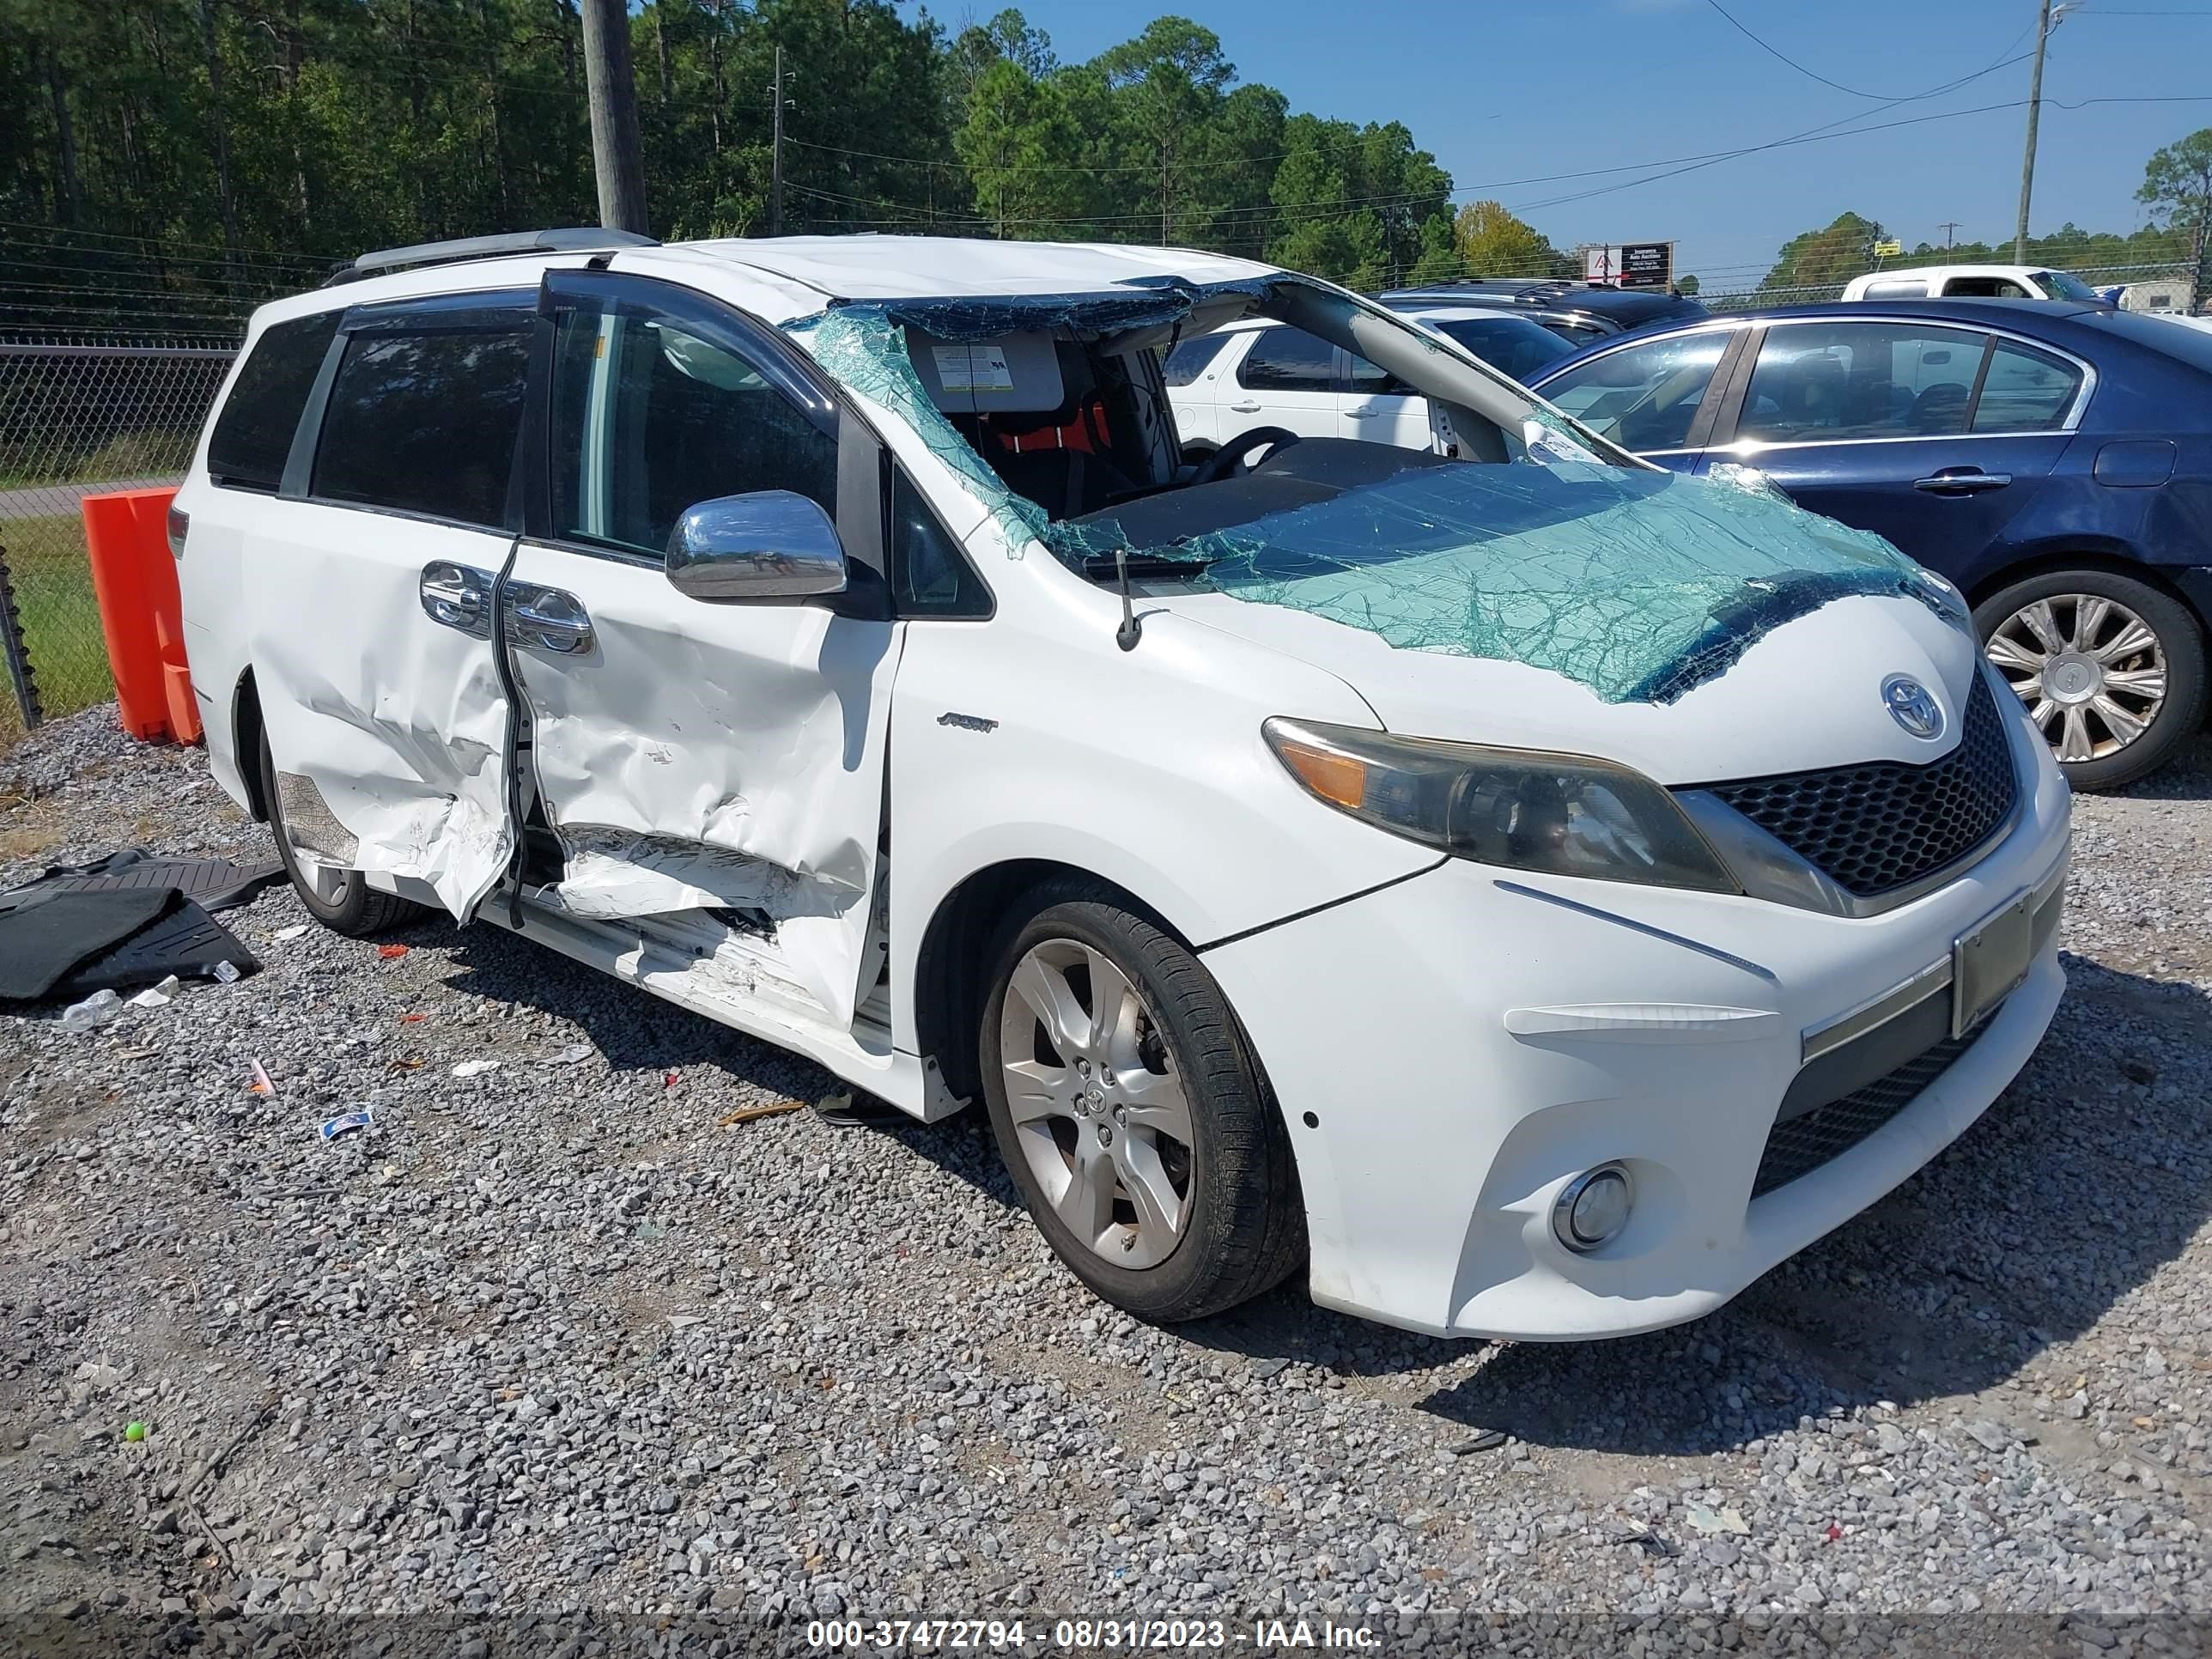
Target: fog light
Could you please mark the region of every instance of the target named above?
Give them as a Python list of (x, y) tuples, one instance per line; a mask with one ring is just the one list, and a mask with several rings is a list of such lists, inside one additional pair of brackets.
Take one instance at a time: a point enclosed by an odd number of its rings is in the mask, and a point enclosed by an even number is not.
[(1600, 1248), (1618, 1236), (1627, 1222), (1633, 1193), (1627, 1170), (1616, 1164), (1592, 1170), (1573, 1179), (1563, 1188), (1553, 1207), (1553, 1226), (1556, 1236), (1568, 1249), (1583, 1253)]

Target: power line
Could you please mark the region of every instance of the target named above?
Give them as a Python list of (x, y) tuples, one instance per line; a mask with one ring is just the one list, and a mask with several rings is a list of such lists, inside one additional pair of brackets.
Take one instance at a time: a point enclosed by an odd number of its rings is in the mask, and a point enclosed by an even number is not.
[[(1676, 167), (1616, 185), (1513, 206), (1516, 212), (1534, 211), (1656, 182), (1746, 155), (1957, 118), (2024, 106), (2027, 100), (2023, 98), (1960, 110), (1852, 128), (1838, 132), (1824, 132), (1817, 129), (1786, 138), (1728, 152), (1686, 166)], [(2212, 101), (2212, 94), (2164, 96), (2107, 96), (2070, 101), (2045, 98), (2045, 104), (2074, 111), (2108, 104), (2145, 104)]]
[(1821, 75), (1788, 56), (1746, 26), (1717, 0), (1706, 0), (1707, 4), (1732, 27), (1766, 53), (1810, 79), (1850, 95), (1878, 101), (1901, 102), (1908, 100), (1869, 93), (1846, 86)]

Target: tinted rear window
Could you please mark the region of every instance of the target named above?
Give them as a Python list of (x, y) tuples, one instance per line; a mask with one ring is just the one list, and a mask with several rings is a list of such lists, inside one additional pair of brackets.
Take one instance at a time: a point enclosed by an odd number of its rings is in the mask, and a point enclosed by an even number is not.
[(278, 488), (301, 415), (343, 313), (331, 311), (269, 326), (254, 345), (216, 422), (210, 443), (207, 465), (210, 477), (218, 484), (273, 492)]
[(334, 382), (318, 447), (312, 493), (325, 499), (414, 512), (472, 525), (497, 527), (503, 522), (525, 394), (528, 360), (526, 331), (366, 332), (350, 339)]
[(1220, 332), (1182, 341), (1165, 357), (1163, 371), (1167, 386), (1178, 387), (1191, 385), (1220, 351), (1229, 337)]
[(1569, 355), (1576, 349), (1562, 337), (1529, 320), (1514, 316), (1486, 319), (1445, 319), (1430, 325), (1457, 341), (1485, 362), (1516, 381), (1525, 383), (1546, 366)]

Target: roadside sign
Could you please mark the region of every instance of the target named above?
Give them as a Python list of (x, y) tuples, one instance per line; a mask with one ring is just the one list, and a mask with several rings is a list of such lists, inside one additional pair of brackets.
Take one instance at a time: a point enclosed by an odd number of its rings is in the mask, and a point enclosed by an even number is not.
[(1903, 246), (1900, 240), (1890, 239), (1875, 242), (1872, 251), (1876, 258), (1898, 257), (1904, 252)]
[(1669, 241), (1585, 247), (1584, 252), (1585, 280), (1599, 283), (1616, 283), (1624, 288), (1667, 288), (1672, 281), (1674, 244)]
[(1621, 246), (1618, 282), (1626, 288), (1665, 288), (1671, 283), (1674, 244), (1668, 241)]

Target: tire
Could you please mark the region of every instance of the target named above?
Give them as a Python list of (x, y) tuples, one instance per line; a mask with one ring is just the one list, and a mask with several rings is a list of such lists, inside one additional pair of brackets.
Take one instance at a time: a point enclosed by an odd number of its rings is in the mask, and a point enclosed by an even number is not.
[[(983, 1089), (1000, 1152), (1037, 1226), (1073, 1273), (1105, 1301), (1147, 1322), (1195, 1319), (1234, 1306), (1279, 1284), (1304, 1259), (1304, 1216), (1291, 1148), (1275, 1101), (1218, 987), (1194, 956), (1101, 884), (1073, 878), (1039, 887), (1017, 905), (995, 947), (978, 1040)], [(1102, 1039), (1093, 1017), (1097, 977), (1118, 972), (1134, 999), (1115, 998), (1116, 1017)], [(1060, 1042), (1050, 1036), (1016, 979), (1032, 992), (1057, 975), (1046, 996), (1066, 1016)], [(1009, 1060), (1031, 1068), (1018, 1077), (1006, 1071)], [(1029, 1086), (1021, 1101), (1010, 1100), (1010, 1087)], [(1151, 1200), (1142, 1215), (1133, 1193)], [(1102, 1177), (1084, 1184), (1085, 1168)]]
[[(2203, 629), (2187, 608), (2171, 594), (2134, 578), (2094, 567), (2043, 573), (2007, 586), (1974, 606), (1974, 623), (1986, 653), (2036, 714), (2072, 787), (2084, 791), (2114, 789), (2139, 780), (2164, 765), (2197, 732), (2205, 714), (2206, 648)], [(2127, 635), (2130, 614), (2148, 635), (2141, 648), (2100, 659)], [(2139, 731), (2129, 735), (2126, 727), (2142, 717)], [(2122, 718), (2107, 720), (2108, 706)]]
[(371, 889), (357, 872), (348, 872), (334, 901), (321, 898), (302, 871), (283, 825), (277, 776), (264, 726), (259, 736), (258, 760), (263, 791), (277, 852), (300, 902), (316, 920), (334, 932), (351, 939), (381, 935), (422, 916), (424, 908), (398, 896)]

